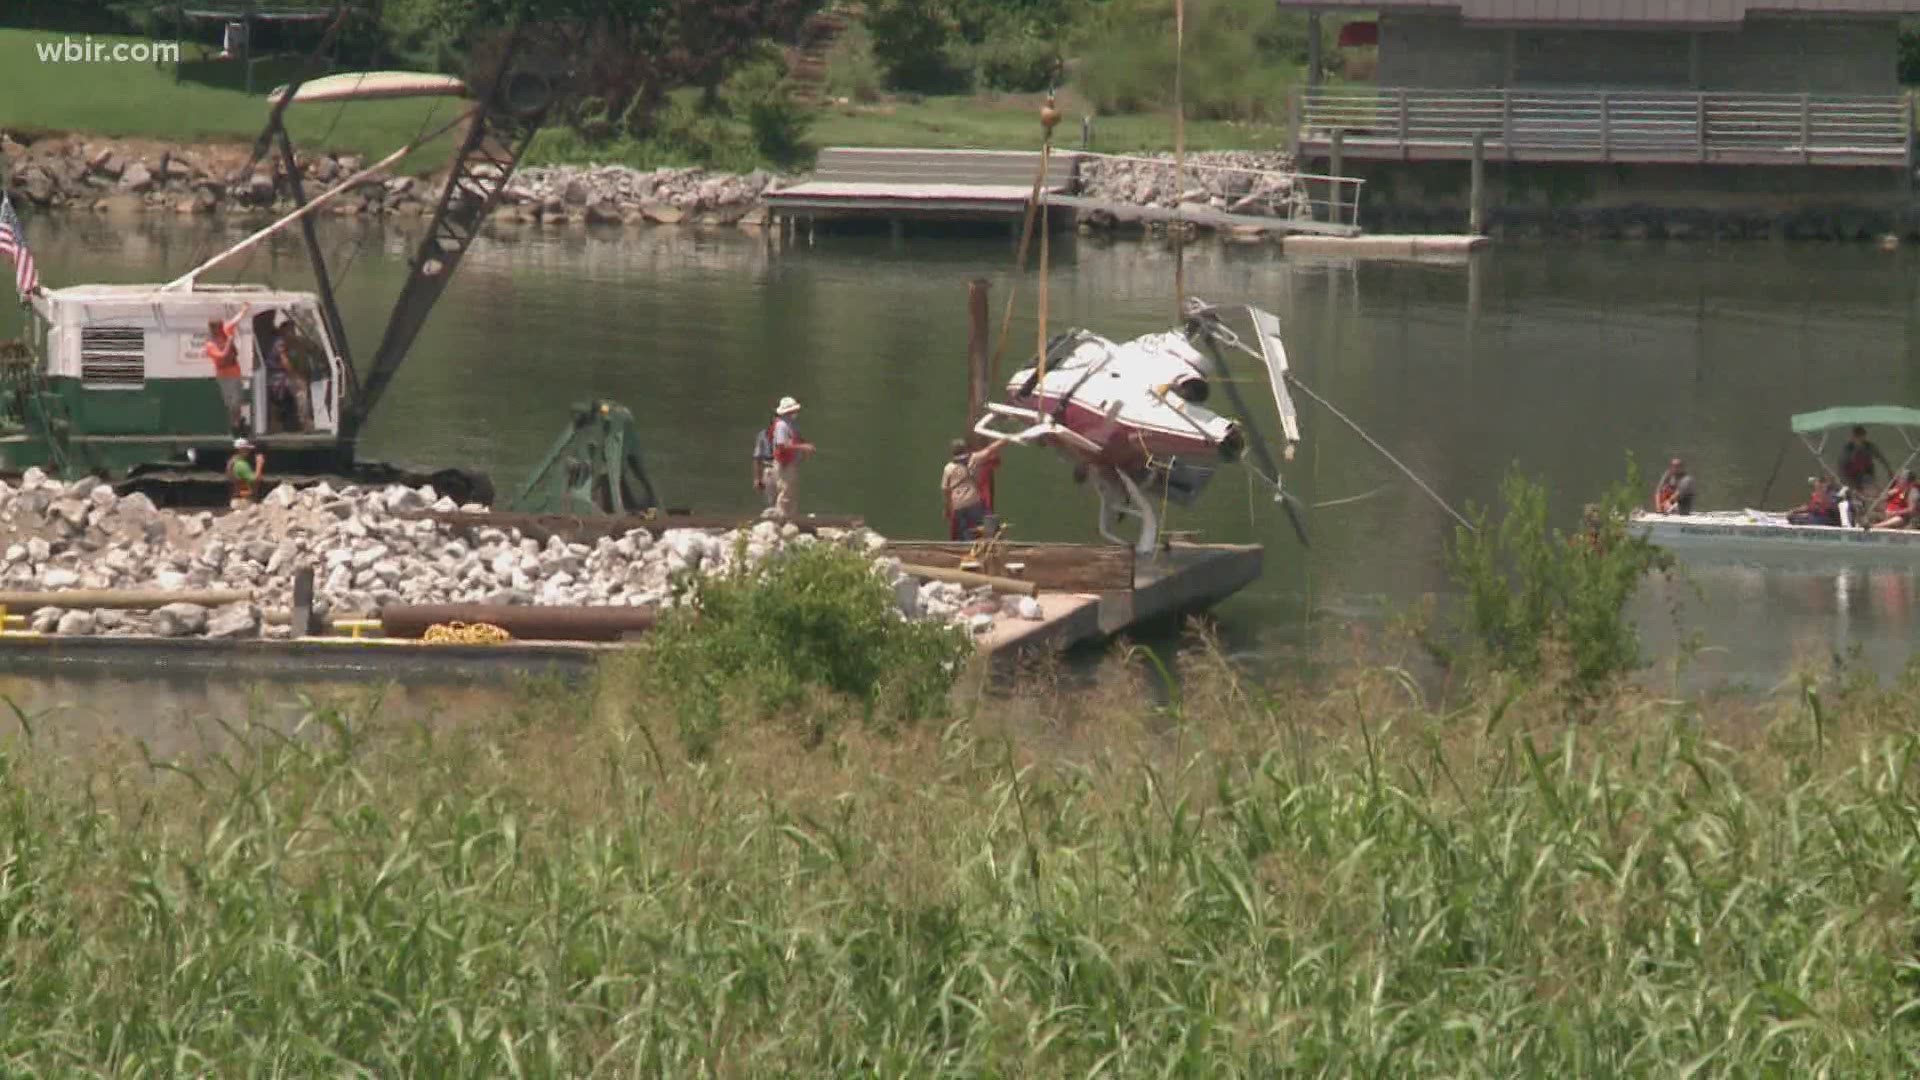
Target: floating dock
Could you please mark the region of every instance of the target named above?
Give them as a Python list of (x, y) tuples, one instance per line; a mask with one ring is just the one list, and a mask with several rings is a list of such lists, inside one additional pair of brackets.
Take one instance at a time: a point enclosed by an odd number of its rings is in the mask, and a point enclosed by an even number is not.
[[(228, 640), (140, 636), (50, 635), (0, 631), (0, 673), (27, 675), (111, 674), (153, 670), (266, 680), (339, 679), (360, 681), (497, 682), (540, 676), (587, 677), (601, 659), (629, 646), (619, 643), (514, 640), (497, 644), (435, 643), (387, 637), (322, 637)], [(1117, 580), (1112, 548), (1090, 545), (1027, 545), (1014, 551), (1033, 561), (1036, 574), (1057, 581), (1118, 584), (1130, 578), (1132, 586), (1081, 590), (1034, 585), (1032, 591), (1043, 613), (1039, 621), (1003, 616), (975, 639), (978, 650), (996, 663), (1038, 651), (1056, 651), (1105, 640), (1153, 623), (1197, 611), (1226, 598), (1257, 579), (1263, 570), (1263, 549), (1258, 545), (1174, 543), (1155, 560), (1131, 563)], [(904, 542), (900, 546), (924, 561), (945, 544)], [(1074, 567), (1076, 549), (1086, 555), (1087, 567)]]
[[(906, 220), (1003, 221), (1017, 227), (1024, 215), (1039, 164), (1039, 153), (1018, 151), (881, 149), (834, 147), (819, 152), (813, 179), (763, 196), (773, 218), (818, 220), (881, 219), (898, 224)], [(1077, 182), (1078, 156), (1071, 152), (1056, 152), (1050, 160), (1045, 185), (1049, 194), (1069, 192)]]
[(978, 640), (979, 649), (997, 662), (1035, 651), (1065, 649), (1075, 645), (1105, 640), (1142, 626), (1201, 610), (1230, 596), (1261, 577), (1265, 553), (1260, 545), (1174, 543), (1155, 560), (1136, 565), (1132, 588), (1100, 592), (1041, 592), (1037, 597), (1043, 614), (1040, 620), (1001, 619)]
[(1412, 259), (1459, 258), (1491, 245), (1490, 238), (1479, 235), (1402, 235), (1378, 234), (1345, 236), (1289, 235), (1282, 242), (1283, 253), (1290, 255), (1323, 256), (1363, 259)]

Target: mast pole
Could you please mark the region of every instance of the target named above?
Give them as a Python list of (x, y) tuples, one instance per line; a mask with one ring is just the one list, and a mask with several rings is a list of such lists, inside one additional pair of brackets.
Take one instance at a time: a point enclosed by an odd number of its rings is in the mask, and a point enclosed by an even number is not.
[(1184, 315), (1185, 282), (1184, 273), (1184, 250), (1185, 228), (1181, 212), (1183, 204), (1185, 175), (1184, 110), (1183, 86), (1184, 0), (1174, 0), (1176, 59), (1174, 82), (1175, 111), (1174, 118), (1175, 160), (1174, 204), (1171, 224), (1175, 257), (1175, 320), (1177, 325)]
[[(1044, 400), (1048, 333), (1048, 278), (1050, 269), (1049, 240), (1051, 231), (1050, 212), (1046, 199), (1047, 193), (1044, 183), (1039, 192), (1038, 213), (1040, 236), (1036, 369), (1038, 380), (1036, 391)], [(1049, 169), (1053, 130), (1060, 117), (1051, 89), (1040, 114), (1043, 133), (1040, 172), (1044, 179)]]

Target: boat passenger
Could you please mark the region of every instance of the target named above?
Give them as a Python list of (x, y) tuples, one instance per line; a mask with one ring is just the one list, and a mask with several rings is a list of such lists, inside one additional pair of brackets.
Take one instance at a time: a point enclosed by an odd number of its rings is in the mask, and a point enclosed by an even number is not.
[(1694, 481), (1680, 457), (1672, 459), (1666, 472), (1662, 475), (1654, 496), (1655, 513), (1677, 515), (1690, 515), (1694, 500)]
[(234, 440), (233, 451), (226, 468), (231, 508), (240, 509), (254, 498), (264, 472), (264, 455), (256, 450), (248, 439), (241, 437)]
[(944, 514), (949, 524), (950, 539), (955, 541), (977, 539), (982, 533), (992, 505), (990, 497), (992, 474), (999, 464), (1001, 450), (1009, 440), (999, 439), (978, 451), (970, 451), (964, 439), (954, 439), (950, 447), (950, 461), (943, 469), (941, 480)]
[(1841, 522), (1838, 496), (1831, 481), (1824, 477), (1809, 477), (1811, 492), (1807, 503), (1788, 512), (1787, 517), (1789, 524), (1839, 526)]
[(1887, 491), (1883, 515), (1880, 520), (1868, 528), (1872, 529), (1902, 529), (1908, 526), (1916, 508), (1916, 502), (1920, 500), (1920, 491), (1913, 471), (1894, 478)]
[(782, 398), (775, 410), (775, 417), (767, 432), (773, 456), (773, 480), (776, 491), (771, 514), (784, 519), (791, 519), (797, 515), (797, 480), (799, 462), (812, 453), (816, 447), (802, 439), (795, 426), (795, 418), (801, 409), (800, 404), (791, 396)]
[(242, 304), (241, 309), (228, 320), (209, 319), (208, 327), (209, 337), (204, 351), (212, 364), (229, 417), (231, 431), (238, 433), (243, 430), (244, 378), (238, 357), (238, 350), (234, 340), (238, 329), (250, 310), (251, 304)]
[(1865, 426), (1855, 426), (1852, 430), (1852, 438), (1843, 446), (1838, 471), (1843, 483), (1857, 491), (1869, 491), (1875, 476), (1875, 462), (1885, 466), (1890, 474), (1895, 470), (1879, 448), (1868, 438)]

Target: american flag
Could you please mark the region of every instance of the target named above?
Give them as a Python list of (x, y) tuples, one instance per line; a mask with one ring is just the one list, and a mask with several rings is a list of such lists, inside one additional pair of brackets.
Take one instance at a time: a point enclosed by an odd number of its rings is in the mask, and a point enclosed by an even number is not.
[(32, 255), (26, 243), (20, 221), (7, 197), (0, 195), (0, 255), (8, 256), (14, 264), (16, 293), (23, 300), (38, 288), (37, 269)]

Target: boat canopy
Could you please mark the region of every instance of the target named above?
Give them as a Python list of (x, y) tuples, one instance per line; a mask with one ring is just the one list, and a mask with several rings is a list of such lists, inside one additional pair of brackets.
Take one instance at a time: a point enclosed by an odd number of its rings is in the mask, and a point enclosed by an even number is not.
[(1876, 425), (1920, 429), (1920, 409), (1892, 406), (1842, 406), (1792, 416), (1791, 421), (1793, 433), (1801, 435), (1816, 434), (1831, 430), (1856, 426)]
[[(303, 103), (439, 96), (465, 96), (468, 91), (466, 82), (454, 76), (412, 72), (391, 71), (350, 73), (327, 76), (302, 83), (293, 96), (293, 103)], [(269, 102), (276, 105), (286, 94), (287, 86), (280, 86), (269, 95)]]

